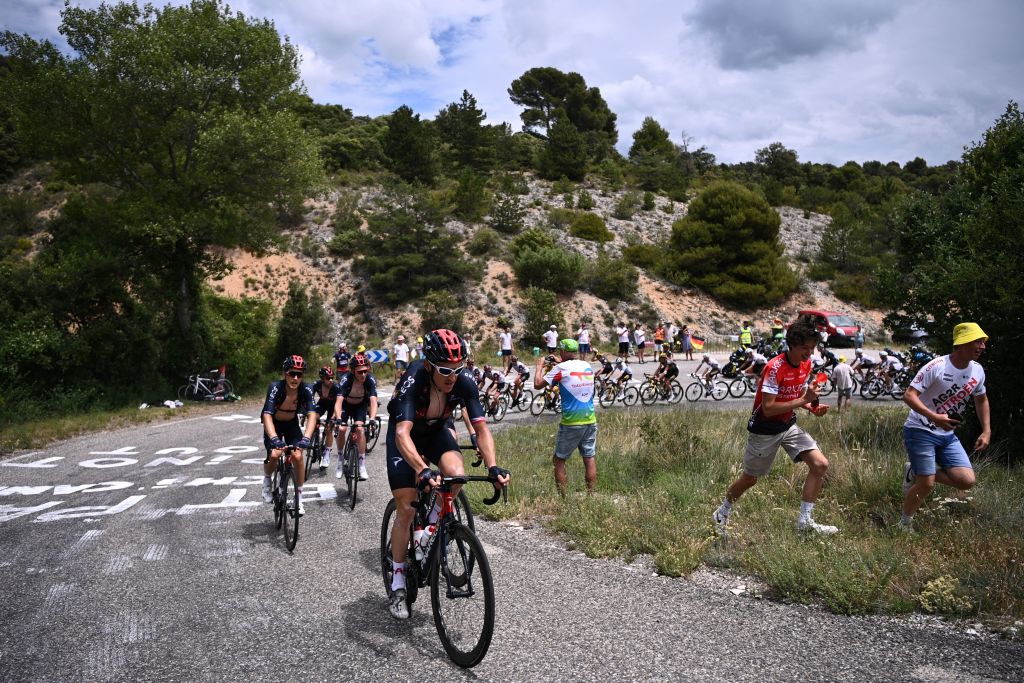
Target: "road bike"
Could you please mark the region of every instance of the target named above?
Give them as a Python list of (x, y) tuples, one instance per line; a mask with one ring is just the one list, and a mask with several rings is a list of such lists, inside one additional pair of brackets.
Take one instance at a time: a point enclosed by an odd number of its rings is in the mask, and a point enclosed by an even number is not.
[(500, 422), (504, 417), (507, 411), (509, 405), (509, 401), (506, 395), (507, 387), (496, 394), (485, 394), (482, 403), (486, 417), (492, 417), (495, 422)]
[(671, 404), (679, 403), (683, 397), (683, 390), (680, 384), (674, 378), (670, 380), (662, 378), (655, 379), (652, 375), (645, 373), (646, 380), (641, 385), (639, 389), (640, 401), (645, 405), (652, 405), (659, 399)]
[(190, 375), (186, 384), (178, 387), (177, 396), (179, 400), (223, 400), (234, 391), (233, 386), (229, 380), (220, 377), (220, 369), (213, 369), (207, 375), (197, 374)]
[[(420, 491), (414, 504), (415, 513), (406, 563), (406, 601), (410, 614), (420, 588), (429, 587), (434, 623), (442, 644), (449, 658), (460, 667), (469, 668), (479, 663), (487, 653), (493, 635), (495, 612), (495, 599), (491, 569), (484, 549), (473, 529), (460, 521), (457, 515), (456, 496), (451, 487), (477, 481), (496, 483), (497, 478), (489, 476), (444, 476), (436, 492)], [(393, 573), (391, 546), (392, 525), (396, 510), (393, 498), (385, 507), (381, 530), (380, 561), (385, 590), (390, 598)], [(440, 497), (440, 513), (435, 525), (428, 524), (428, 515), (434, 505), (433, 496)], [(483, 502), (491, 506), (508, 493), (503, 487)]]
[[(358, 449), (354, 436), (354, 430), (355, 420), (348, 418), (345, 440), (343, 445), (338, 452), (339, 461), (337, 466), (341, 467), (346, 484), (346, 490), (349, 497), (350, 509), (354, 510), (357, 500), (359, 477)], [(364, 426), (364, 435), (366, 428)]]
[(759, 377), (756, 375), (748, 375), (744, 373), (732, 381), (729, 385), (728, 391), (730, 396), (734, 398), (741, 398), (747, 393), (756, 393)]
[[(311, 473), (316, 465), (322, 461), (323, 455), (326, 447), (325, 442), (326, 430), (333, 429), (334, 421), (323, 415), (318, 417), (318, 424), (316, 429), (313, 434), (310, 447), (306, 453), (305, 462), (305, 477), (308, 481)], [(300, 421), (300, 426), (304, 430), (304, 421)]]
[(299, 512), (299, 493), (292, 462), (294, 452), (300, 449), (294, 446), (287, 446), (278, 461), (277, 466), (272, 476), (271, 486), (275, 525), (278, 530), (284, 529), (285, 543), (289, 552), (294, 551), (299, 535), (299, 524), (301, 516)]
[(530, 411), (532, 415), (540, 416), (546, 409), (556, 414), (561, 413), (561, 403), (560, 392), (549, 386), (542, 391), (535, 394), (532, 399), (530, 405)]
[(610, 381), (605, 383), (598, 397), (600, 405), (604, 408), (610, 407), (618, 400), (628, 407), (635, 405), (640, 399), (640, 393), (637, 387), (626, 384), (622, 384)]
[(684, 389), (684, 395), (688, 401), (693, 402), (698, 400), (703, 397), (710, 397), (717, 401), (723, 400), (729, 393), (729, 385), (723, 380), (715, 378), (707, 380), (700, 376), (694, 373), (690, 373), (690, 377), (694, 380)]
[(524, 385), (520, 388), (518, 396), (513, 399), (514, 385), (509, 384), (502, 394), (507, 398), (508, 409), (523, 412), (527, 411), (530, 407), (534, 397), (534, 392)]

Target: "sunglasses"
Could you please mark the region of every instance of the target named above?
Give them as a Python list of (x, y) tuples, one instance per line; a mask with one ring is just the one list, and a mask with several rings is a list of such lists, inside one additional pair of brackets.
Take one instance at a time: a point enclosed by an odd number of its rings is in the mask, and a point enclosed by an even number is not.
[(434, 369), (443, 377), (449, 377), (462, 371), (465, 367), (465, 365), (460, 365), (460, 366), (453, 368), (444, 367), (440, 366), (434, 366)]
[(290, 371), (288, 373), (287, 371), (287, 376), (291, 378), (297, 378), (301, 379), (304, 375), (304, 373), (302, 372)]
[(369, 371), (367, 370), (358, 370), (354, 372), (359, 375), (364, 375), (368, 374)]

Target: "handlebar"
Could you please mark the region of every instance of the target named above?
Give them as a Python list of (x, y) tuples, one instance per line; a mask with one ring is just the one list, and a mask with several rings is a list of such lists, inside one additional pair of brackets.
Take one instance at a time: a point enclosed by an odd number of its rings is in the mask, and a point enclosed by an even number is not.
[[(488, 482), (492, 484), (498, 483), (496, 477), (487, 476), (465, 475), (460, 476), (441, 476), (441, 490), (450, 490), (451, 484), (464, 484), (474, 481)], [(494, 495), (482, 501), (487, 505), (493, 505), (502, 497), (507, 504), (507, 487), (501, 487), (500, 489), (496, 489)]]

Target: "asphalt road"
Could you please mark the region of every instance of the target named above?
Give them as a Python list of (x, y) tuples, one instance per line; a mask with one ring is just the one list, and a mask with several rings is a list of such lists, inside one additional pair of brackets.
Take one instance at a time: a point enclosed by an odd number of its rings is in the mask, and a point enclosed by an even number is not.
[(247, 681), (480, 679), (489, 681), (638, 680), (760, 681), (771, 680), (862, 681), (866, 679), (933, 681), (1024, 680), (1024, 646), (925, 618), (845, 618), (815, 608), (781, 604), (729, 592), (743, 580), (722, 576), (712, 582), (656, 576), (647, 564), (587, 559), (541, 529), (478, 521), (478, 531), (490, 555), (497, 592), (496, 630), (490, 652), (479, 666), (466, 673), (449, 664), (434, 629), (427, 596), (422, 595), (408, 623), (389, 617), (378, 562), (380, 518), (389, 494), (383, 464), (383, 440), (370, 456), (370, 479), (359, 488), (365, 498), (350, 512), (342, 481), (316, 477), (306, 486), (307, 509), (294, 555), (287, 552), (273, 524), (270, 506), (259, 503), (262, 455), (257, 409), (226, 406), (223, 413), (81, 437), (0, 462), (0, 681)]

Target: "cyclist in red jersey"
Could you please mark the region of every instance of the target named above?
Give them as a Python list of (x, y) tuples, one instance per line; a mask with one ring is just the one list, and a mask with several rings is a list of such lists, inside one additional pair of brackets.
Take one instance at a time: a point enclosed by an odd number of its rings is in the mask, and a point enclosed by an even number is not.
[(781, 446), (794, 462), (805, 462), (809, 469), (803, 488), (800, 512), (796, 525), (797, 530), (833, 534), (839, 530), (835, 526), (819, 524), (812, 519), (812, 511), (820, 493), (828, 466), (828, 460), (821, 452), (813, 438), (796, 425), (796, 409), (804, 407), (818, 417), (827, 413), (827, 406), (818, 404), (818, 395), (814, 387), (806, 384), (811, 372), (811, 356), (819, 339), (813, 317), (804, 315), (792, 324), (786, 334), (788, 350), (769, 361), (759, 381), (752, 412), (748, 422), (748, 441), (744, 455), (743, 472), (730, 486), (720, 507), (714, 512), (713, 520), (720, 532), (724, 532), (734, 503), (762, 477), (768, 473)]

